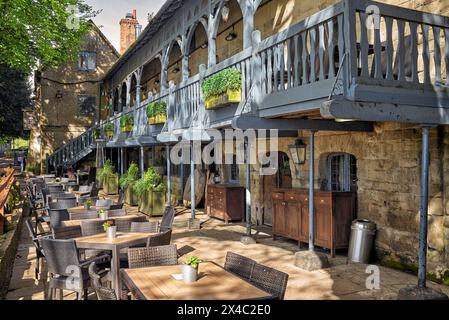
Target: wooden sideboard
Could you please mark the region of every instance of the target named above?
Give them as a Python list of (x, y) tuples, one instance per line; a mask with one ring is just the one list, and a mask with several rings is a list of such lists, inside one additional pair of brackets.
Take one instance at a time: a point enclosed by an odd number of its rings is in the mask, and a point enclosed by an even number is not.
[[(356, 194), (352, 192), (337, 192), (315, 191), (315, 245), (330, 249), (333, 257), (336, 249), (347, 249), (349, 244), (351, 222), (356, 218)], [(300, 244), (309, 242), (309, 189), (274, 189), (272, 193), (273, 209), (273, 239), (278, 235), (297, 240)]]
[(230, 221), (240, 221), (244, 219), (245, 205), (245, 189), (242, 187), (237, 185), (223, 184), (211, 184), (207, 186), (206, 203), (206, 213), (210, 216), (223, 220), (227, 223)]

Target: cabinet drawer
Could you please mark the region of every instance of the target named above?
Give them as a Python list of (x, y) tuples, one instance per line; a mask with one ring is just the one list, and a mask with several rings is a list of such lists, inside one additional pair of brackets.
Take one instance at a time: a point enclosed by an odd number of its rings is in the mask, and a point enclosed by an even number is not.
[(286, 192), (285, 194), (285, 198), (283, 198), (287, 201), (301, 201), (303, 197), (300, 196), (302, 195), (292, 192)]
[(273, 192), (272, 195), (272, 199), (279, 200), (284, 200), (284, 193), (277, 192)]

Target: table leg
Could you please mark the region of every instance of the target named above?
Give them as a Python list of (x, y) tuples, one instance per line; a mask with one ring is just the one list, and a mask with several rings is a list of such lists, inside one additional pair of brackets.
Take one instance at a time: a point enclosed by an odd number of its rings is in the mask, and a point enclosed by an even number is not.
[(112, 288), (115, 290), (117, 298), (120, 299), (121, 293), (121, 289), (120, 268), (120, 250), (116, 247), (112, 252), (111, 270), (112, 278)]

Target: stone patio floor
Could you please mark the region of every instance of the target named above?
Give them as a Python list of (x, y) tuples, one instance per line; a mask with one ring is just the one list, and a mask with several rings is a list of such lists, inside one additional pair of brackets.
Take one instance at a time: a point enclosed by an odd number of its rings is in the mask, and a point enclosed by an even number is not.
[[(265, 227), (257, 228), (257, 244), (246, 246), (239, 241), (245, 229), (243, 223), (227, 224), (219, 220), (211, 219), (200, 211), (197, 216), (202, 222), (202, 228), (198, 230), (188, 230), (186, 225), (190, 215), (190, 210), (177, 208), (181, 213), (176, 216), (173, 231), (172, 242), (178, 245), (178, 250), (183, 254), (179, 262), (183, 262), (187, 255), (195, 255), (204, 260), (211, 260), (221, 265), (224, 264), (226, 252), (231, 251), (250, 257), (260, 263), (276, 268), (289, 274), (289, 279), (285, 299), (396, 299), (399, 289), (408, 286), (414, 286), (417, 282), (417, 277), (413, 275), (381, 266), (379, 266), (380, 274), (380, 290), (369, 290), (366, 286), (366, 280), (370, 274), (366, 272), (367, 265), (351, 263), (347, 263), (344, 252), (330, 260), (331, 264), (330, 268), (312, 272), (302, 270), (294, 266), (294, 253), (298, 251), (297, 243), (286, 239), (278, 239), (274, 241), (269, 233), (271, 228)], [(15, 260), (14, 269), (6, 300), (44, 300), (43, 282), (35, 283), (34, 276), (35, 251), (25, 226), (22, 231), (19, 246)], [(428, 282), (428, 286), (439, 289), (449, 295), (449, 287)], [(65, 291), (65, 299), (74, 299), (75, 295)], [(138, 209), (127, 207), (129, 213), (136, 213)], [(89, 299), (95, 299), (92, 293)]]

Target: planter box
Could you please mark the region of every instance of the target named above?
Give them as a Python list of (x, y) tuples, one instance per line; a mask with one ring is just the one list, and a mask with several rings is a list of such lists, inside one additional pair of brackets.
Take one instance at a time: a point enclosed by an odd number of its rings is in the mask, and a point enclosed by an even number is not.
[(125, 190), (125, 203), (128, 205), (133, 206), (137, 206), (139, 203), (139, 198), (133, 189), (133, 185), (129, 185)]
[(103, 183), (103, 189), (105, 193), (109, 195), (113, 195), (118, 194), (118, 183), (119, 181), (117, 173), (106, 177), (104, 182)]
[(167, 120), (167, 118), (165, 114), (160, 114), (152, 117), (148, 117), (148, 124), (152, 125), (159, 124), (164, 124)]
[(105, 136), (108, 138), (112, 138), (114, 134), (114, 131), (105, 131)]
[(146, 214), (150, 216), (162, 216), (164, 212), (165, 208), (166, 198), (166, 191), (161, 192), (149, 191), (143, 195), (140, 199), (139, 204), (139, 211)]
[(96, 177), (97, 187), (100, 189), (104, 188), (103, 187), (103, 183), (104, 181), (103, 180), (105, 179), (101, 178), (100, 178), (99, 174), (97, 171)]
[(227, 93), (220, 96), (215, 96), (207, 98), (205, 102), (205, 106), (207, 110), (212, 109), (224, 107), (229, 104), (236, 103), (240, 103), (241, 101), (241, 90), (228, 90)]
[(128, 133), (133, 131), (133, 125), (127, 125), (129, 126), (121, 127), (121, 131), (125, 133)]

